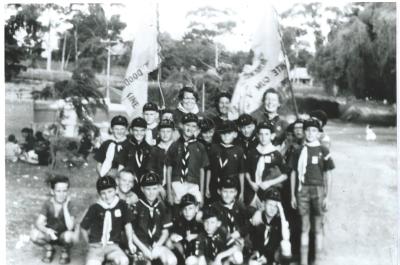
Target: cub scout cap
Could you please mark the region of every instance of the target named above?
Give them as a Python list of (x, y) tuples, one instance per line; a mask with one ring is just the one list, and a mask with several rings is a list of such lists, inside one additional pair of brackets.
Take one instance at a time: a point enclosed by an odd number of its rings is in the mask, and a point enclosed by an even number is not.
[(219, 132), (222, 134), (226, 133), (235, 132), (237, 131), (237, 127), (235, 123), (235, 122), (228, 120), (224, 121), (223, 121), (220, 128)]
[(186, 194), (181, 198), (180, 207), (183, 208), (189, 205), (198, 205), (198, 202), (195, 196), (189, 193)]
[(310, 127), (314, 127), (318, 129), (320, 131), (322, 131), (322, 129), (318, 120), (314, 119), (309, 119), (304, 122), (304, 127), (303, 125), (304, 130), (305, 130)]
[(251, 116), (248, 114), (244, 114), (240, 115), (237, 121), (238, 126), (241, 127), (246, 126), (253, 123), (254, 124), (256, 124), (256, 120)]
[(111, 121), (111, 127), (115, 126), (116, 125), (121, 125), (127, 127), (128, 127), (128, 122), (127, 118), (123, 117), (125, 116), (118, 115), (114, 117), (113, 117)]
[(143, 118), (139, 117), (138, 117), (134, 119), (133, 119), (131, 123), (130, 128), (137, 127), (143, 128), (147, 128), (147, 124), (145, 120)]
[(296, 119), (295, 121), (288, 126), (286, 130), (293, 133), (294, 131), (294, 129), (303, 129), (304, 124), (304, 120), (302, 119)]
[(275, 188), (269, 188), (271, 189), (264, 190), (260, 189), (257, 193), (257, 194), (261, 201), (272, 200), (280, 202), (281, 200), (281, 196), (279, 190), (278, 190)]
[(215, 217), (218, 219), (220, 219), (220, 217), (218, 212), (215, 208), (211, 206), (208, 206), (203, 209), (203, 211), (202, 220), (204, 221), (210, 218)]
[(238, 190), (239, 190), (239, 184), (238, 177), (236, 176), (229, 176), (225, 177), (220, 180), (219, 187), (220, 189), (225, 188), (234, 188)]
[(143, 174), (141, 178), (140, 179), (140, 186), (143, 187), (148, 186), (152, 186), (160, 184), (160, 180), (159, 175), (153, 172), (150, 172), (148, 173)]
[(209, 131), (214, 128), (215, 128), (215, 124), (213, 120), (209, 118), (206, 118), (199, 120), (199, 126), (202, 133)]
[(196, 122), (194, 123), (198, 124), (198, 120), (199, 122), (197, 115), (196, 115), (192, 113), (189, 113), (185, 114), (182, 118), (181, 123), (182, 121), (182, 124), (190, 123), (191, 122)]
[(105, 177), (101, 177), (97, 180), (96, 187), (96, 188), (98, 192), (99, 193), (103, 190), (111, 188), (116, 188), (116, 181), (110, 176), (103, 176)]
[(152, 102), (150, 102), (146, 103), (143, 107), (143, 112), (148, 111), (156, 111), (158, 112), (159, 110), (157, 104), (156, 104)]
[(162, 120), (159, 124), (158, 128), (160, 129), (165, 128), (170, 128), (174, 129), (175, 127), (175, 125), (173, 121), (171, 120), (166, 119)]
[(327, 113), (322, 110), (314, 110), (313, 112), (312, 110), (309, 114), (311, 118), (315, 118), (319, 120), (320, 122), (321, 120), (322, 126), (323, 127), (327, 124), (328, 118)]
[(257, 126), (257, 132), (258, 132), (262, 129), (269, 129), (273, 134), (275, 131), (274, 124), (270, 122), (265, 121), (260, 123)]

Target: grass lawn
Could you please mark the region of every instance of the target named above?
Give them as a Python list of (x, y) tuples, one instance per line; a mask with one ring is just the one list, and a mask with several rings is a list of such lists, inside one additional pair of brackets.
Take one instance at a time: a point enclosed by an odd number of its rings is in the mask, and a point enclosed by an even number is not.
[[(397, 180), (396, 176), (397, 162), (396, 139), (396, 127), (378, 127), (374, 128), (378, 138), (376, 142), (365, 142), (365, 126), (340, 123), (330, 121), (326, 129), (332, 140), (332, 153), (336, 168), (333, 174), (333, 182), (332, 193), (325, 234), (326, 238), (325, 245), (324, 265), (344, 265), (348, 264), (367, 265), (386, 265), (397, 264), (397, 244), (396, 240), (397, 232)], [(40, 260), (42, 253), (41, 249), (29, 242), (25, 243), (18, 250), (16, 247), (21, 235), (29, 235), (31, 225), (36, 221), (36, 215), (46, 197), (48, 190), (44, 184), (46, 168), (17, 163), (6, 165), (6, 231), (7, 265), (42, 264)], [(95, 183), (97, 177), (94, 168), (94, 161), (90, 160), (89, 167), (82, 169), (60, 169), (71, 177), (72, 197), (81, 202), (79, 206), (82, 211), (96, 198)], [(83, 264), (84, 260), (85, 246), (81, 243), (73, 249), (71, 264)], [(53, 263), (58, 263), (58, 254)]]

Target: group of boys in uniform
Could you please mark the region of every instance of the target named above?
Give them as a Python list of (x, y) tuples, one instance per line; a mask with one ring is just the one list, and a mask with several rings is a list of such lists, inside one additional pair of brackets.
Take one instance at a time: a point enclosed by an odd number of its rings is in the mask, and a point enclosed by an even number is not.
[[(112, 137), (103, 143), (94, 157), (97, 162), (98, 177), (96, 188), (99, 196), (98, 201), (89, 207), (79, 225), (76, 219), (77, 215), (69, 196), (69, 179), (58, 175), (50, 180), (52, 197), (45, 203), (32, 232), (32, 241), (45, 247), (44, 262), (51, 262), (55, 251), (54, 244), (60, 244), (62, 248), (59, 262), (64, 265), (70, 261), (69, 249), (79, 238), (79, 230), (89, 247), (85, 264), (100, 265), (107, 261), (122, 265), (135, 264), (232, 264), (284, 264), (290, 262), (292, 256), (300, 256), (301, 265), (308, 264), (308, 238), (312, 223), (316, 244), (316, 262), (320, 261), (320, 252), (322, 248), (322, 217), (327, 205), (330, 178), (328, 173), (334, 166), (328, 149), (320, 138), (322, 126), (326, 124), (326, 115), (320, 111), (310, 119), (296, 121), (289, 125), (278, 116), (269, 113), (243, 114), (234, 122), (220, 114), (213, 118), (204, 117), (191, 113), (183, 113), (179, 121), (175, 120), (171, 111), (160, 111), (155, 103), (146, 103), (143, 108), (143, 117), (134, 118), (130, 123), (124, 116), (116, 116), (111, 121)], [(279, 98), (276, 90), (267, 90), (262, 100)], [(217, 104), (226, 101), (230, 101), (230, 94), (222, 93), (217, 99)], [(185, 88), (184, 93), (196, 93), (189, 88)]]

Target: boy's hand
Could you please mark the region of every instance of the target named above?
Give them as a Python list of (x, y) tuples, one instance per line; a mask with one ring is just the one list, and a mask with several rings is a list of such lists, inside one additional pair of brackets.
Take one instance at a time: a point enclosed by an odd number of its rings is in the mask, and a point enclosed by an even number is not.
[(251, 219), (250, 220), (251, 224), (254, 226), (256, 226), (262, 223), (262, 215), (260, 210), (257, 210), (253, 215)]
[(50, 228), (47, 228), (46, 231), (47, 235), (49, 235), (49, 237), (53, 240), (57, 240), (58, 238), (56, 235), (56, 231)]
[(297, 209), (297, 201), (295, 197), (296, 196), (292, 196), (291, 201), (291, 205), (293, 209)]
[(70, 196), (68, 195), (64, 203), (63, 204), (64, 207), (67, 207), (69, 202), (70, 202)]
[(128, 242), (128, 247), (131, 254), (132, 254), (136, 253), (137, 249), (133, 242), (131, 241)]
[(328, 202), (328, 198), (326, 197), (325, 197), (322, 202), (322, 207), (323, 211), (326, 211), (324, 212), (328, 211), (328, 204), (329, 206)]
[(142, 252), (145, 258), (149, 259), (150, 260), (154, 259), (153, 258), (152, 251), (148, 248), (147, 247), (143, 249)]
[(259, 188), (257, 184), (254, 182), (249, 182), (251, 187), (254, 191), (255, 192), (257, 192), (258, 188)]
[(217, 256), (214, 261), (213, 264), (214, 265), (222, 265), (221, 258), (218, 256)]
[(244, 201), (244, 194), (241, 192), (239, 196), (238, 200), (242, 202)]
[(207, 189), (205, 195), (206, 198), (211, 198), (211, 194), (209, 189)]
[(268, 181), (264, 181), (266, 182), (262, 182), (260, 185), (260, 187), (262, 190), (266, 190), (270, 187), (272, 186), (268, 183), (271, 183)]
[(170, 237), (171, 241), (174, 241), (172, 242), (176, 243), (182, 240), (183, 238), (179, 235), (175, 233), (173, 233), (173, 235), (172, 233)]
[(189, 242), (197, 238), (198, 236), (198, 234), (191, 234), (190, 231), (188, 231), (186, 236), (186, 240)]
[(236, 240), (240, 238), (240, 233), (237, 231), (236, 231), (232, 233), (231, 236), (232, 239)]

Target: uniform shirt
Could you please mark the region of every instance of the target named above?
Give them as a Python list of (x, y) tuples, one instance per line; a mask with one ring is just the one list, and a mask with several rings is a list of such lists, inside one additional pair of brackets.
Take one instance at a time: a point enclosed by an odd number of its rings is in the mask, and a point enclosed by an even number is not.
[[(209, 162), (206, 150), (204, 146), (198, 141), (194, 141), (196, 142), (189, 143), (188, 147), (189, 151), (188, 172), (186, 177), (186, 181), (192, 183), (200, 185), (200, 169), (208, 166)], [(167, 152), (166, 166), (172, 166), (172, 182), (176, 181), (180, 181), (182, 175), (181, 172), (182, 165), (181, 160), (184, 154), (184, 141), (182, 137), (172, 144)]]
[(78, 153), (82, 155), (86, 158), (89, 154), (91, 151), (93, 147), (92, 141), (90, 136), (83, 136), (80, 141), (80, 145), (78, 151)]
[(113, 160), (112, 164), (112, 168), (117, 168), (120, 163), (122, 154), (127, 150), (129, 146), (128, 139), (123, 140), (125, 141), (120, 142), (116, 142), (113, 140), (108, 140), (102, 143), (100, 147), (97, 151), (94, 156), (94, 158), (97, 162), (102, 163), (105, 161), (107, 151), (108, 147), (111, 143), (115, 143), (116, 145), (116, 151)]
[(248, 220), (251, 218), (249, 210), (241, 203), (237, 201), (234, 202), (231, 208), (226, 205), (220, 200), (218, 200), (211, 205), (217, 209), (220, 214), (221, 221), (222, 225), (226, 231), (230, 234), (236, 231), (238, 231), (243, 239), (248, 233), (249, 226), (250, 224)]
[(209, 158), (210, 162), (211, 178), (210, 185), (210, 189), (212, 193), (216, 193), (218, 186), (218, 184), (222, 178), (229, 176), (237, 176), (241, 173), (245, 172), (244, 156), (244, 152), (242, 148), (234, 145), (229, 147), (226, 147), (221, 144), (213, 144), (211, 147), (210, 156)]
[[(171, 233), (175, 233), (179, 235), (183, 238), (180, 242), (182, 245), (184, 250), (184, 254), (185, 258), (192, 256), (201, 256), (202, 254), (200, 247), (200, 235), (203, 231), (203, 223), (198, 222), (194, 219), (190, 221), (186, 220), (182, 215), (179, 215), (174, 221), (170, 231)], [(199, 236), (195, 239), (188, 242), (186, 238), (188, 233), (195, 234)]]
[(102, 238), (103, 226), (106, 211), (111, 211), (112, 221), (112, 229), (110, 233), (110, 237), (109, 241), (116, 243), (121, 242), (121, 234), (124, 230), (126, 224), (132, 221), (132, 213), (129, 211), (128, 206), (125, 201), (119, 200), (117, 204), (114, 208), (110, 209), (104, 209), (101, 205), (97, 203), (90, 206), (83, 219), (81, 223), (81, 227), (86, 230), (89, 230), (89, 243), (97, 243), (101, 242)]
[(162, 201), (157, 200), (151, 205), (143, 198), (145, 197), (140, 197), (139, 201), (133, 207), (133, 221), (132, 223), (134, 231), (140, 241), (148, 247), (154, 246), (152, 245), (159, 240), (164, 229), (169, 229), (172, 225), (171, 216), (169, 211), (165, 205)]
[(248, 152), (248, 151), (256, 147), (257, 147), (258, 143), (259, 143), (258, 139), (255, 134), (249, 138), (244, 137), (241, 133), (239, 133), (237, 138), (235, 139), (234, 144), (239, 146), (242, 147), (246, 159)]
[[(67, 230), (66, 223), (65, 225), (65, 220), (63, 208), (62, 206), (57, 216), (56, 217), (56, 212), (54, 198), (50, 198), (44, 202), (40, 211), (39, 214), (45, 216), (46, 218), (46, 227), (53, 229), (59, 234)], [(69, 202), (67, 207), (69, 212), (72, 217), (76, 217), (77, 215), (77, 210), (73, 203)]]
[(296, 170), (297, 171), (298, 160), (304, 144), (302, 140), (301, 142), (295, 142), (290, 145), (285, 155), (285, 159), (287, 168), (289, 175), (292, 170)]
[[(282, 156), (279, 151), (275, 150), (275, 151), (265, 154), (262, 156), (269, 157), (269, 159), (266, 159), (265, 167), (262, 176), (262, 181), (265, 181), (274, 179), (283, 173), (287, 173), (287, 170), (283, 160)], [(245, 162), (246, 166), (246, 172), (250, 174), (250, 179), (255, 182), (255, 175), (259, 159), (262, 155), (257, 149), (258, 148), (254, 148), (249, 151)], [(245, 190), (244, 199), (246, 204), (250, 202), (255, 194), (249, 183), (245, 180)], [(279, 184), (276, 185), (280, 186)]]
[(151, 146), (144, 140), (139, 144), (134, 137), (130, 136), (128, 139), (128, 143), (127, 147), (120, 157), (120, 163), (126, 168), (130, 170), (136, 174), (137, 182), (143, 174), (147, 172), (148, 166), (150, 159), (151, 150)]
[(306, 171), (304, 178), (304, 185), (320, 186), (324, 186), (323, 172), (334, 169), (335, 167), (333, 160), (331, 158), (329, 151), (326, 147), (322, 146), (317, 146), (313, 147), (307, 146), (307, 151), (308, 151)]
[(283, 120), (279, 115), (275, 116), (271, 119), (269, 117), (268, 112), (266, 112), (264, 106), (261, 106), (261, 107), (252, 113), (251, 116), (257, 120), (257, 123), (264, 122), (272, 122), (274, 125), (275, 133), (276, 135), (273, 141), (274, 146), (275, 145), (281, 145), (285, 139), (285, 132), (288, 126), (289, 125), (287, 121)]
[(266, 257), (268, 261), (273, 261), (275, 252), (279, 249), (282, 238), (281, 225), (281, 220), (279, 216), (275, 215), (268, 224), (268, 222), (264, 213), (262, 215), (262, 223), (256, 226), (250, 226), (250, 239), (253, 245), (253, 250), (258, 252)]
[(205, 232), (200, 235), (200, 251), (205, 254), (204, 255), (208, 263), (209, 262), (214, 261), (215, 257), (220, 253), (228, 249), (229, 248), (228, 244), (227, 246), (228, 238), (226, 231), (222, 228), (219, 228), (212, 236), (206, 234)]
[(216, 143), (220, 143), (221, 141), (220, 131), (221, 127), (222, 124), (225, 120), (220, 117), (222, 116), (216, 115), (212, 117), (212, 119), (215, 125), (215, 132), (213, 138), (213, 142)]
[(150, 157), (151, 157), (147, 165), (147, 169), (150, 171), (157, 173), (160, 177), (161, 181), (161, 183), (164, 183), (164, 170), (165, 162), (167, 154), (165, 150), (157, 145), (151, 147)]

